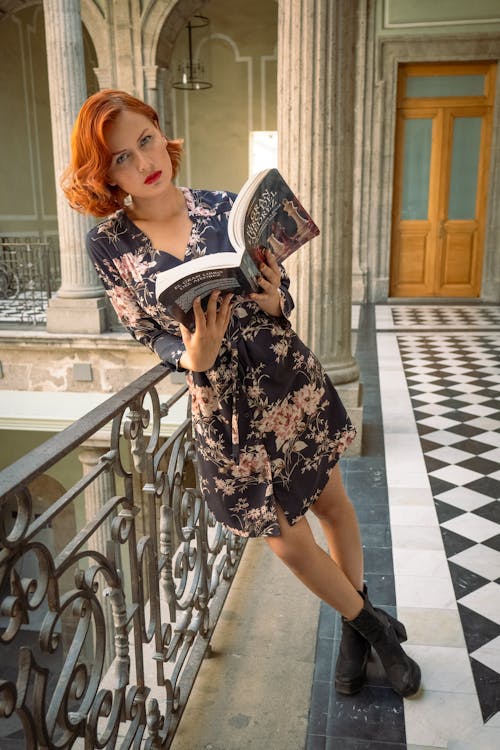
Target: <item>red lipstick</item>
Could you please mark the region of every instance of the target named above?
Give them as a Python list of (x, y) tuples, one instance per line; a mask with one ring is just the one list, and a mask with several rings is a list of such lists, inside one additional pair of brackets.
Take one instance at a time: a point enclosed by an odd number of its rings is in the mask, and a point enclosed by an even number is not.
[(161, 171), (156, 171), (148, 175), (148, 176), (144, 181), (145, 184), (152, 184), (156, 182), (160, 177), (162, 173)]

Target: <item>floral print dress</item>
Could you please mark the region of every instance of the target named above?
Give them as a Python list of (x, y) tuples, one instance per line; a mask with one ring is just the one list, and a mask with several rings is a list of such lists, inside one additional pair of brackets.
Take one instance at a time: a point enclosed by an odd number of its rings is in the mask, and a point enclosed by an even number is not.
[[(282, 317), (270, 317), (254, 302), (241, 296), (235, 298), (231, 319), (214, 366), (205, 372), (187, 372), (187, 380), (192, 399), (192, 412), (203, 495), (215, 517), (234, 533), (246, 537), (280, 535), (276, 505), (282, 508), (289, 524), (295, 524), (320, 495), (337, 461), (356, 434), (337, 393), (318, 360), (293, 331), (287, 318), (293, 307), (286, 271), (281, 267)], [(184, 350), (178, 324), (155, 298), (155, 279), (158, 272), (201, 255), (233, 250), (227, 236), (227, 218), (235, 197), (232, 193), (181, 188), (193, 226), (183, 262), (164, 251), (154, 249), (149, 239), (121, 210), (98, 224), (87, 235), (87, 248), (120, 320), (135, 338), (155, 351), (162, 360), (179, 369), (179, 360)]]

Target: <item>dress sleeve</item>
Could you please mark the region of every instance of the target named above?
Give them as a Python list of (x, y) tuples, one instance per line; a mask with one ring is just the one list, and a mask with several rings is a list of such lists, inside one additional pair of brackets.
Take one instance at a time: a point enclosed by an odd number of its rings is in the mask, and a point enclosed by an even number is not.
[(284, 316), (288, 319), (294, 307), (294, 301), (289, 291), (290, 279), (285, 269), (282, 264), (279, 264), (281, 275), (281, 280), (279, 290), (281, 301), (281, 306)]
[(120, 321), (133, 337), (140, 343), (146, 346), (156, 353), (165, 365), (169, 365), (176, 369), (183, 371), (178, 362), (186, 349), (179, 334), (179, 327), (174, 322), (160, 325), (154, 317), (140, 305), (134, 290), (124, 282), (103, 245), (104, 241), (95, 237), (95, 232), (91, 231), (87, 236), (86, 246), (97, 273), (104, 286), (111, 303)]

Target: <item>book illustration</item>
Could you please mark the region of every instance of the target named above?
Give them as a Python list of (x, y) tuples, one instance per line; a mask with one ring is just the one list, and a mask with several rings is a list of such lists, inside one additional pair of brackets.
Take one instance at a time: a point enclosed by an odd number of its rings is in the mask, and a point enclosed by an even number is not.
[(266, 261), (264, 251), (268, 247), (278, 261), (282, 261), (319, 233), (319, 229), (277, 169), (267, 169), (249, 178), (236, 198), (229, 214), (227, 230), (229, 241), (236, 252), (213, 253), (186, 261), (175, 267), (159, 273), (156, 279), (156, 297), (164, 305), (170, 315), (192, 330), (194, 326), (193, 303), (196, 297), (206, 301), (210, 293), (215, 290), (243, 294), (260, 290), (257, 281), (260, 265)]
[[(290, 218), (289, 226), (285, 227), (282, 223), (275, 221), (271, 226), (272, 231), (267, 240), (268, 245), (273, 252), (277, 261), (282, 261), (290, 255), (303, 244), (314, 236), (318, 234), (317, 228), (298, 201), (284, 199), (282, 202), (283, 209)], [(305, 212), (307, 216), (302, 216), (300, 212), (301, 210)], [(296, 225), (293, 231), (291, 221)], [(287, 229), (294, 232), (288, 235)]]
[(244, 244), (250, 253), (255, 255), (256, 249), (267, 247), (272, 250), (277, 260), (282, 261), (311, 239), (319, 234), (318, 228), (304, 207), (276, 169), (264, 171), (261, 179), (248, 203), (244, 224)]

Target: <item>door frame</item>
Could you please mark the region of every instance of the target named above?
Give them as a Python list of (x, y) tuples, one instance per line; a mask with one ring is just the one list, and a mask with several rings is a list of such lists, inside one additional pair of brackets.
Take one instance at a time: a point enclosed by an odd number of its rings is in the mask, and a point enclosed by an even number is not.
[[(374, 60), (374, 73), (370, 89), (358, 88), (358, 120), (357, 129), (358, 153), (365, 155), (358, 158), (360, 179), (356, 181), (355, 205), (360, 207), (355, 219), (360, 228), (359, 239), (359, 265), (366, 276), (365, 299), (372, 302), (387, 302), (389, 293), (390, 246), (391, 241), (398, 64), (403, 63), (435, 62), (440, 60), (452, 62), (495, 61), (500, 63), (500, 36), (482, 33), (452, 39), (431, 35), (417, 41), (413, 36), (398, 35), (397, 41), (393, 38), (379, 38), (372, 29), (371, 38)], [(492, 161), (488, 182), (488, 199), (481, 294), (480, 300), (500, 303), (500, 212), (494, 210), (500, 203), (500, 75), (496, 79), (492, 132), (491, 153), (498, 155)]]
[[(460, 62), (414, 63), (398, 66), (397, 110), (395, 132), (393, 207), (392, 216), (389, 293), (393, 292), (398, 297), (441, 299), (445, 297), (472, 299), (480, 296), (483, 265), (485, 228), (488, 209), (487, 191), (488, 175), (493, 156), (491, 152), (491, 125), (497, 70), (497, 63), (489, 61), (473, 62)], [(464, 227), (445, 217), (449, 199), (449, 184), (452, 152), (453, 122), (456, 117), (482, 117), (481, 147), (478, 166), (475, 219), (466, 222), (475, 226), (471, 249), (473, 266), (469, 285), (443, 284), (447, 260), (446, 247), (451, 236)], [(410, 222), (403, 228), (400, 217), (405, 123), (408, 119), (432, 119), (432, 146), (428, 192), (429, 208), (427, 234), (424, 239), (425, 221), (420, 221), (414, 228)], [(484, 75), (485, 83), (483, 95), (413, 98), (405, 96), (406, 82), (413, 77), (430, 77), (437, 76)], [(409, 239), (413, 234), (422, 253), (423, 275), (421, 279), (422, 294), (415, 293), (415, 282), (405, 284), (399, 277), (401, 250), (397, 250), (402, 231)]]

